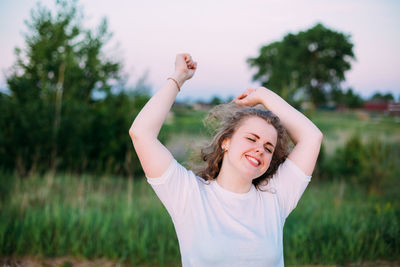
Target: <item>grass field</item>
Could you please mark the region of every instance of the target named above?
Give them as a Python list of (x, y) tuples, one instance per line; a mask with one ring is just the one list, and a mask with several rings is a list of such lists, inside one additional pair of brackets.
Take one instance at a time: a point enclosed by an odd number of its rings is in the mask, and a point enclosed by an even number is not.
[[(179, 265), (179, 249), (172, 222), (151, 188), (144, 180), (135, 181), (112, 177), (75, 177), (58, 175), (60, 176), (32, 177), (28, 179), (14, 179), (14, 183), (9, 183), (10, 194), (2, 200), (0, 208), (0, 255), (19, 257), (30, 255), (38, 257), (56, 257), (69, 256), (92, 259), (105, 258), (134, 266), (146, 264), (156, 266)], [(284, 232), (285, 263), (289, 265), (316, 264), (344, 264), (352, 262), (384, 260), (389, 261), (400, 260), (400, 201), (388, 200), (381, 196), (369, 195), (344, 183), (333, 183), (325, 184), (311, 183), (294, 212), (287, 219)], [(10, 181), (12, 177), (2, 174), (2, 184), (6, 180)]]
[(310, 118), (321, 130), (324, 134), (324, 143), (326, 150), (329, 154), (333, 152), (337, 146), (343, 145), (346, 140), (351, 136), (355, 134), (358, 134), (365, 140), (376, 138), (388, 143), (394, 143), (392, 142), (400, 143), (400, 121), (399, 117), (392, 117), (379, 114), (370, 114), (363, 112), (339, 112), (319, 111), (311, 114)]

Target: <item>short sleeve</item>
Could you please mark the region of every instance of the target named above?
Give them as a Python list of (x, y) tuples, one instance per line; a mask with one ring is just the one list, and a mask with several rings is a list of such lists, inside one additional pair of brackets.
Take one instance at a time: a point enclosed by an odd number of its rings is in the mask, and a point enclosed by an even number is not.
[(159, 198), (169, 213), (172, 219), (176, 222), (180, 221), (183, 218), (188, 201), (188, 197), (196, 183), (196, 178), (193, 172), (188, 170), (180, 164), (174, 159), (173, 159), (171, 163), (165, 172), (161, 176), (156, 178), (152, 178), (146, 177), (148, 182), (152, 187), (156, 194)]
[(293, 162), (288, 157), (279, 167), (277, 171), (270, 181), (271, 182), (271, 186), (275, 187), (275, 190), (278, 200), (282, 218), (284, 221), (290, 213), (296, 206), (299, 200), (306, 188), (312, 177), (307, 175)]

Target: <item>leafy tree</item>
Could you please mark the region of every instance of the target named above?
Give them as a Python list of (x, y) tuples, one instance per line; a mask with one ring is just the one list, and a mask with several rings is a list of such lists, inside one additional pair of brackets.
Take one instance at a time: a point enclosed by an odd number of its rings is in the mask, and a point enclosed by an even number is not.
[(352, 89), (353, 88), (349, 88), (345, 94), (344, 97), (344, 103), (350, 108), (357, 108), (362, 107), (364, 102), (360, 95), (356, 94)]
[(50, 168), (54, 171), (58, 169), (79, 172), (87, 170), (107, 170), (111, 172), (126, 173), (128, 167), (131, 174), (137, 170), (127, 166), (126, 162), (132, 162), (135, 156), (131, 154), (132, 147), (127, 131), (131, 122), (138, 110), (134, 105), (140, 106), (143, 101), (139, 102), (122, 91), (115, 94), (114, 90), (122, 81), (120, 63), (105, 56), (103, 51), (111, 36), (107, 29), (107, 22), (105, 18), (95, 30), (85, 29), (82, 25), (83, 16), (78, 10), (76, 1), (61, 0), (56, 2), (57, 10), (55, 15), (48, 9), (39, 5), (31, 13), (31, 19), (27, 24), (29, 31), (25, 36), (25, 49), (15, 49), (17, 59), (7, 79), (10, 94), (0, 94), (0, 103), (2, 114), (0, 118), (0, 165), (7, 169), (17, 168), (18, 172), (23, 175)]
[(209, 103), (211, 104), (209, 105), (215, 106), (221, 104), (222, 102), (221, 98), (220, 98), (217, 96), (213, 96)]
[(345, 72), (351, 68), (350, 60), (354, 58), (353, 49), (353, 45), (350, 40), (350, 36), (332, 30), (327, 28), (321, 24), (317, 25), (306, 31), (295, 34), (290, 33), (285, 36), (282, 41), (277, 41), (261, 47), (258, 57), (248, 59), (247, 63), (258, 70), (253, 77), (253, 79), (261, 82), (262, 86), (268, 87), (274, 90), (289, 102), (294, 103), (301, 96), (306, 99), (310, 99), (314, 104), (319, 105), (325, 104), (330, 97), (329, 92), (335, 88), (340, 88), (340, 84), (345, 78)]
[(375, 92), (377, 93), (374, 93), (370, 99), (370, 100), (381, 101), (387, 102), (394, 101), (394, 97), (393, 94), (389, 93), (383, 94), (379, 92)]
[(360, 95), (354, 92), (352, 88), (348, 88), (346, 92), (345, 92), (339, 88), (340, 89), (332, 89), (331, 94), (331, 99), (338, 105), (344, 105), (350, 108), (358, 108), (363, 106), (364, 102), (364, 101)]

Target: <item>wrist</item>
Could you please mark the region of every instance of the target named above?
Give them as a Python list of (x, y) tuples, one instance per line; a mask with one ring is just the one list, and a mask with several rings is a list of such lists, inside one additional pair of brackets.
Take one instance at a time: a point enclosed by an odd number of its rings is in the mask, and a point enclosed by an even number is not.
[(261, 89), (262, 94), (261, 95), (261, 101), (260, 105), (261, 104), (266, 108), (268, 108), (268, 103), (267, 103), (271, 98), (272, 91), (264, 87), (262, 87), (258, 88)]
[(186, 80), (185, 78), (185, 74), (183, 73), (175, 72), (175, 73), (170, 76), (170, 77), (174, 79), (178, 82), (179, 86), (179, 87), (183, 87), (182, 86)]

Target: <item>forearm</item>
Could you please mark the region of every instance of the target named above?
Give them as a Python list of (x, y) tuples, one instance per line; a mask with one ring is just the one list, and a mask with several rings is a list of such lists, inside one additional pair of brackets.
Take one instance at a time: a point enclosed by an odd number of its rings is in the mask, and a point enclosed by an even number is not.
[[(169, 111), (179, 91), (177, 86), (173, 80), (168, 79), (164, 84), (162, 88), (150, 99), (139, 113), (135, 119), (129, 131), (130, 134), (133, 140), (139, 137), (153, 138), (157, 138), (157, 137)], [(171, 75), (178, 83), (181, 88), (185, 80), (178, 74)]]
[(312, 141), (322, 141), (322, 134), (320, 130), (304, 115), (298, 111), (294, 108), (278, 95), (265, 87), (263, 93), (262, 103), (266, 108), (270, 110), (279, 117), (282, 124), (285, 128), (290, 136), (293, 142), (296, 144), (301, 141), (311, 140)]

